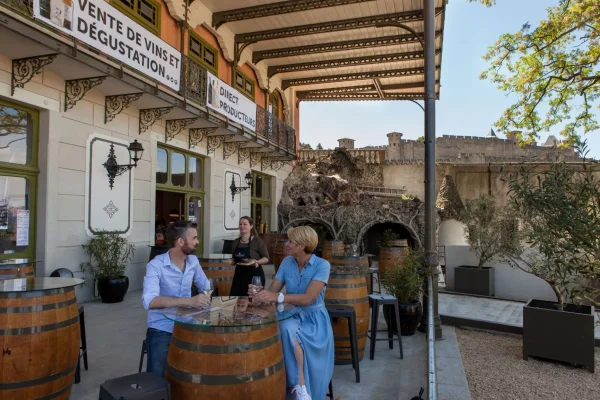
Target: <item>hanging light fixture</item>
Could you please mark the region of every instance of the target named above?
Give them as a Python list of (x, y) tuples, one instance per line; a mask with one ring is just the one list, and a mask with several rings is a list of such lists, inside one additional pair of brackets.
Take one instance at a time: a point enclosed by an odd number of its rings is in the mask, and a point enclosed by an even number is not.
[(128, 147), (129, 156), (133, 163), (133, 164), (120, 165), (118, 164), (114, 150), (114, 144), (110, 144), (110, 149), (107, 160), (103, 165), (107, 171), (107, 175), (109, 178), (109, 185), (112, 191), (114, 185), (114, 181), (116, 177), (130, 170), (134, 167), (137, 167), (137, 162), (141, 160), (144, 149), (141, 144), (135, 139)]

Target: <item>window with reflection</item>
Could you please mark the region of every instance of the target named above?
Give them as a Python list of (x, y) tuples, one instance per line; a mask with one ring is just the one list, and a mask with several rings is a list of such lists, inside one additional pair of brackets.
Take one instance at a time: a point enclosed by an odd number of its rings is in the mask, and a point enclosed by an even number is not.
[(195, 189), (202, 189), (202, 160), (198, 158), (189, 156), (189, 187)]
[(172, 185), (182, 187), (186, 186), (186, 156), (180, 153), (173, 152), (171, 160), (171, 181)]
[(166, 184), (168, 179), (168, 158), (167, 151), (161, 148), (157, 148), (157, 155), (156, 178), (156, 182), (159, 184)]
[(32, 156), (32, 147), (34, 123), (32, 114), (28, 111), (15, 106), (5, 105), (0, 102), (0, 162), (3, 162), (24, 165), (30, 163)]
[(0, 200), (0, 254), (9, 254), (26, 252), (29, 246), (34, 233), (31, 226), (33, 219), (31, 215), (31, 190), (30, 185), (27, 179), (22, 177), (0, 176), (0, 187), (4, 188)]

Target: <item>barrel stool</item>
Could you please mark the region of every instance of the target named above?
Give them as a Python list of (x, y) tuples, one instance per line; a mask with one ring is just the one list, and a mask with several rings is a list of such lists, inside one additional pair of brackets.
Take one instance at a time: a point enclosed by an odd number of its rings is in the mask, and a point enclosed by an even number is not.
[(341, 306), (327, 305), (326, 308), (329, 314), (330, 318), (344, 318), (348, 320), (348, 332), (350, 343), (351, 356), (353, 367), (355, 370), (356, 383), (360, 382), (359, 360), (358, 353), (357, 339), (356, 326), (356, 312), (352, 306)]
[[(371, 319), (371, 331), (370, 329), (371, 336), (367, 335), (371, 341), (370, 346), (370, 359), (374, 360), (375, 345), (376, 341), (389, 341), (389, 349), (393, 349), (393, 341), (398, 339), (400, 350), (400, 358), (403, 359), (403, 350), (401, 334), (399, 310), (398, 300), (394, 296), (377, 294), (379, 295), (370, 294), (369, 298), (373, 303)], [(393, 305), (396, 319), (397, 329), (397, 339), (393, 339), (393, 330), (391, 324), (388, 324), (388, 339), (377, 339), (377, 332), (379, 309), (379, 305), (383, 305), (385, 304)], [(387, 319), (391, 322), (391, 318)]]
[(170, 387), (170, 383), (164, 378), (152, 373), (143, 372), (105, 381), (100, 387), (99, 400), (171, 400)]

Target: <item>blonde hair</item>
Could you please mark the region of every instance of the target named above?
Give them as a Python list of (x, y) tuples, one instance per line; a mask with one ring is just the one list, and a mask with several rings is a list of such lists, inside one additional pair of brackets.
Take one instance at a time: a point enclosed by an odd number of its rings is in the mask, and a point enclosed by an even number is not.
[(318, 236), (314, 229), (308, 226), (299, 226), (288, 230), (287, 233), (289, 240), (299, 245), (304, 246), (305, 253), (310, 254), (314, 251), (317, 246), (318, 242)]

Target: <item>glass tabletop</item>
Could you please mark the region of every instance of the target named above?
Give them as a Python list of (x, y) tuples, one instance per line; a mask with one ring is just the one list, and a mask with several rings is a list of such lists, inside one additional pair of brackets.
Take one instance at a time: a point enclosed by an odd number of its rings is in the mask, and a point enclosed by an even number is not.
[(168, 319), (182, 324), (199, 326), (216, 327), (239, 327), (270, 324), (284, 320), (292, 317), (298, 313), (301, 309), (289, 304), (255, 304), (247, 297), (232, 297), (227, 296), (212, 298), (212, 305), (202, 308), (171, 308), (163, 310), (163, 315)]
[(30, 292), (37, 291), (58, 289), (71, 287), (83, 284), (84, 280), (77, 278), (62, 278), (46, 277), (44, 278), (25, 278), (0, 280), (0, 293), (19, 292)]
[(36, 260), (24, 258), (21, 258), (17, 259), (4, 259), (0, 260), (0, 265), (16, 265), (29, 264), (41, 262), (40, 260)]

